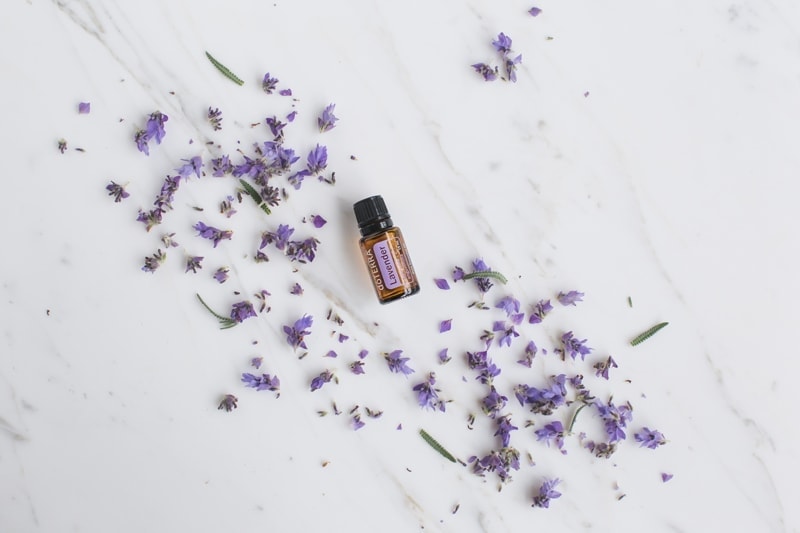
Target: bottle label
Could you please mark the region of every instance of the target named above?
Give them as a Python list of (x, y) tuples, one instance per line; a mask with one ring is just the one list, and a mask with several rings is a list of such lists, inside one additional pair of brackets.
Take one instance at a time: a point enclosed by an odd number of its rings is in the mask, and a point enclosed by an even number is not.
[(386, 289), (392, 289), (401, 285), (401, 281), (397, 267), (394, 261), (391, 247), (388, 240), (383, 240), (374, 244), (372, 248), (374, 256), (374, 259), (377, 263)]

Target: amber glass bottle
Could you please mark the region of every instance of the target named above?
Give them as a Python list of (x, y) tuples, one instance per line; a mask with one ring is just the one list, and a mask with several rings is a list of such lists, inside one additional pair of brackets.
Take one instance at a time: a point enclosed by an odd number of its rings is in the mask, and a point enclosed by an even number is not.
[(400, 229), (394, 226), (382, 196), (373, 196), (355, 203), (353, 207), (361, 235), (360, 248), (379, 301), (383, 304), (415, 294), (419, 291), (420, 287)]

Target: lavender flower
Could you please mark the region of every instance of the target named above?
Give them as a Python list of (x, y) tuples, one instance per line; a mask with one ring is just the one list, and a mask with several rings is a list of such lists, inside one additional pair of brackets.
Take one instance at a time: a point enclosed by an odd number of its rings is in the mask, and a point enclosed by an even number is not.
[(263, 362), (263, 357), (259, 356), (258, 356), (251, 358), (251, 366), (255, 368), (256, 369), (260, 369), (261, 366)]
[(207, 114), (207, 118), (212, 127), (214, 131), (218, 131), (222, 129), (221, 123), (223, 119), (221, 111), (217, 108), (213, 108), (209, 106)]
[(360, 414), (356, 414), (352, 417), (351, 421), (354, 431), (356, 431), (360, 429), (365, 426), (365, 424), (361, 419)]
[(564, 443), (564, 429), (562, 423), (559, 421), (554, 421), (547, 424), (542, 428), (535, 431), (538, 441), (544, 441), (549, 448), (551, 441), (561, 450), (561, 454), (566, 454), (566, 450), (563, 449)]
[(385, 354), (383, 354), (391, 372), (400, 373), (407, 376), (415, 371), (405, 363), (411, 359), (407, 357), (402, 357), (402, 350), (395, 350)]
[(295, 110), (286, 115), (286, 120), (290, 123), (294, 121), (296, 117), (297, 113), (297, 111)]
[(80, 102), (78, 106), (78, 113), (81, 114), (89, 114), (91, 109), (91, 104), (88, 102)]
[(469, 457), (468, 462), (473, 464), (473, 472), (483, 477), (486, 472), (495, 472), (503, 483), (511, 480), (511, 470), (519, 470), (520, 466), (519, 461), (519, 453), (515, 448), (509, 447), (504, 447), (499, 450), (493, 451), (488, 455), (480, 459), (475, 456)]
[(320, 132), (325, 132), (330, 130), (334, 128), (336, 123), (338, 119), (333, 112), (336, 104), (330, 104), (323, 110), (322, 114), (318, 119), (318, 126)]
[(612, 444), (626, 438), (624, 429), (632, 419), (632, 406), (628, 403), (617, 406), (610, 401), (606, 405), (596, 400), (594, 404), (604, 423), (604, 429), (609, 439), (609, 443)]
[(506, 314), (509, 317), (519, 312), (520, 308), (520, 301), (510, 296), (508, 296), (501, 299), (495, 306), (495, 308), (502, 309)]
[(579, 340), (574, 337), (572, 331), (568, 331), (561, 336), (561, 339), (563, 348), (559, 349), (562, 354), (562, 358), (565, 355), (569, 355), (574, 361), (578, 355), (584, 361), (586, 355), (590, 353), (592, 349), (585, 345), (587, 339)]
[(308, 177), (312, 175), (307, 169), (303, 169), (296, 172), (289, 176), (288, 181), (291, 186), (296, 190), (299, 190), (301, 188), (304, 178)]
[(513, 83), (516, 83), (517, 79), (516, 73), (517, 65), (521, 63), (522, 59), (521, 53), (514, 58), (507, 57), (505, 60), (505, 67), (507, 79)]
[(550, 300), (541, 300), (535, 304), (533, 312), (529, 315), (529, 323), (534, 324), (541, 323), (544, 318), (547, 314), (553, 310), (553, 306), (551, 305)]
[(506, 405), (508, 398), (498, 393), (494, 386), (490, 386), (490, 392), (481, 400), (481, 407), (484, 413), (491, 418), (495, 418)]
[(290, 293), (294, 295), (302, 295), (303, 293), (303, 289), (299, 283), (295, 283), (290, 290)]
[(268, 94), (272, 94), (276, 87), (279, 80), (276, 78), (270, 77), (270, 73), (265, 73), (262, 83), (262, 89)]
[(610, 368), (618, 368), (617, 364), (611, 356), (609, 356), (606, 361), (597, 363), (592, 366), (595, 368), (595, 375), (598, 377), (602, 377), (607, 380), (609, 379), (609, 372)]
[(505, 345), (510, 347), (513, 339), (514, 338), (519, 336), (519, 334), (516, 330), (513, 324), (507, 327), (503, 321), (495, 321), (493, 327), (493, 332), (502, 332), (498, 338), (498, 345), (501, 346)]
[(153, 139), (155, 140), (157, 144), (160, 144), (166, 133), (164, 126), (165, 122), (168, 121), (168, 116), (158, 111), (156, 111), (150, 115), (145, 127), (145, 143)]
[(311, 333), (309, 329), (313, 322), (313, 317), (309, 315), (302, 315), (304, 316), (294, 322), (293, 326), (283, 326), (283, 331), (287, 335), (286, 339), (288, 344), (296, 350), (299, 346), (305, 349), (308, 349), (303, 338)]
[(166, 234), (162, 234), (161, 241), (167, 248), (173, 247), (177, 247), (180, 245), (174, 239), (175, 233), (170, 233)]
[(292, 90), (289, 88), (285, 89), (283, 89), (279, 91), (279, 95), (284, 96), (292, 96)]
[(441, 320), (439, 327), (439, 332), (442, 333), (446, 332), (451, 330), (452, 320), (453, 319), (447, 319), (442, 321)]
[(419, 405), (426, 408), (445, 412), (445, 402), (439, 399), (438, 394), (439, 389), (435, 388), (434, 386), (436, 382), (435, 373), (431, 372), (425, 381), (413, 386), (412, 390), (416, 392)]
[(327, 150), (326, 146), (320, 146), (318, 143), (315, 148), (311, 150), (307, 157), (307, 169), (310, 174), (308, 175), (316, 175), (323, 171), (327, 166)]
[(338, 355), (334, 350), (330, 350), (323, 356), (326, 357), (333, 358), (337, 358), (338, 356)]
[(508, 54), (511, 50), (512, 41), (510, 37), (509, 37), (502, 32), (500, 32), (496, 40), (492, 41), (492, 44), (496, 51), (502, 55)]
[(321, 388), (325, 384), (330, 382), (334, 377), (333, 373), (328, 370), (325, 370), (316, 377), (312, 379), (310, 386), (312, 392)]
[(498, 67), (491, 67), (490, 65), (483, 63), (477, 63), (472, 65), (471, 65), (474, 70), (483, 77), (484, 81), (488, 82), (497, 80), (498, 75)]
[(510, 415), (504, 415), (506, 416), (499, 417), (495, 419), (498, 428), (494, 434), (494, 436), (499, 436), (504, 448), (508, 447), (510, 443), (510, 432), (519, 429), (511, 423)]
[(232, 236), (232, 230), (221, 230), (207, 225), (202, 222), (199, 222), (192, 227), (199, 232), (199, 236), (212, 241), (215, 249), (221, 240), (231, 240)]
[[(488, 277), (474, 277), (475, 280), (481, 293), (486, 293), (493, 285), (493, 284)], [(473, 272), (482, 272), (491, 271), (491, 268), (480, 258), (478, 258), (473, 261)]]
[(301, 241), (290, 241), (286, 249), (286, 255), (293, 261), (297, 261), (301, 263), (311, 262), (315, 259), (317, 246), (319, 242), (315, 237), (310, 237)]
[(58, 140), (57, 147), (60, 153), (63, 154), (67, 149), (67, 141), (63, 138)]
[[(138, 130), (134, 136), (134, 140), (139, 151), (149, 156), (149, 149), (147, 133), (145, 130)], [(66, 149), (66, 142), (64, 146)]]
[(187, 258), (186, 265), (185, 274), (191, 270), (193, 273), (197, 273), (197, 269), (202, 269), (201, 261), (205, 258), (201, 256), (191, 256)]
[(566, 293), (562, 292), (558, 292), (557, 298), (560, 303), (565, 306), (571, 305), (575, 306), (577, 303), (582, 301), (584, 294), (578, 291), (573, 290)]
[(229, 218), (238, 212), (233, 206), (233, 201), (236, 199), (232, 196), (228, 195), (225, 200), (220, 203), (220, 213), (223, 214), (228, 218)]
[(276, 376), (273, 377), (268, 374), (263, 374), (259, 377), (249, 373), (243, 373), (241, 380), (248, 387), (254, 388), (257, 391), (269, 390), (270, 391), (279, 393), (280, 389), (280, 379)]
[(224, 155), (220, 157), (212, 159), (210, 163), (211, 165), (212, 175), (215, 177), (222, 177), (226, 174), (230, 174), (233, 170), (233, 166), (230, 160), (228, 155)]
[(237, 403), (239, 398), (231, 394), (226, 394), (223, 398), (218, 406), (218, 410), (224, 409), (226, 412), (230, 412), (238, 407)]
[(661, 478), (663, 483), (665, 483), (672, 479), (674, 476), (673, 474), (667, 473), (661, 473)]
[[(202, 160), (200, 156), (195, 156), (190, 159), (181, 159), (186, 163), (180, 167), (176, 170), (181, 178), (188, 178), (193, 172), (197, 178), (201, 177), (202, 166), (203, 164)], [(177, 190), (177, 185), (175, 187)]]
[(358, 355), (359, 359), (363, 359), (362, 360), (369, 354), (368, 350), (364, 349), (363, 349), (359, 351)]
[(314, 227), (318, 229), (324, 226), (327, 222), (322, 216), (318, 215), (314, 215), (311, 217), (311, 221)]
[(532, 507), (549, 508), (551, 500), (559, 498), (562, 494), (554, 489), (561, 481), (557, 478), (552, 479), (546, 479), (539, 488), (538, 493), (533, 499)]
[(539, 15), (542, 11), (540, 8), (536, 7), (532, 7), (532, 8), (528, 10), (528, 12), (531, 16), (535, 17)]
[(470, 369), (477, 370), (481, 370), (487, 368), (488, 364), (488, 355), (487, 351), (479, 351), (475, 352), (466, 352), (468, 365)]
[(440, 278), (435, 278), (434, 281), (437, 287), (442, 290), (448, 290), (451, 288), (450, 287), (446, 279)]
[(262, 249), (269, 244), (274, 244), (277, 249), (281, 250), (285, 250), (291, 236), (295, 230), (289, 226), (284, 224), (280, 224), (276, 232), (266, 232), (262, 233), (262, 237), (259, 249)]
[(109, 192), (109, 196), (114, 197), (114, 202), (117, 203), (122, 201), (122, 199), (129, 197), (129, 193), (125, 191), (125, 186), (120, 185), (113, 181), (110, 181), (106, 188)]
[(159, 195), (155, 198), (154, 204), (159, 210), (163, 211), (172, 210), (172, 203), (175, 194), (179, 188), (181, 179), (184, 178), (180, 175), (175, 176), (167, 176), (164, 181), (160, 190)]
[(244, 301), (233, 304), (230, 314), (230, 319), (238, 323), (242, 322), (246, 319), (250, 317), (257, 317), (256, 313), (251, 302), (247, 301)]
[(162, 253), (162, 252), (159, 248), (156, 253), (151, 256), (146, 257), (144, 261), (144, 265), (141, 269), (145, 272), (150, 272), (152, 273), (156, 271), (166, 259), (166, 253)]
[(525, 349), (525, 355), (524, 359), (518, 360), (518, 363), (529, 368), (531, 368), (533, 360), (538, 351), (537, 347), (533, 341), (529, 341)]
[(655, 449), (660, 446), (666, 444), (666, 440), (663, 434), (657, 430), (652, 430), (646, 427), (644, 427), (639, 431), (634, 434), (635, 441), (640, 443), (640, 447), (646, 447), (650, 449)]
[(566, 377), (563, 373), (556, 376), (551, 376), (549, 386), (541, 389), (526, 385), (517, 385), (514, 389), (515, 395), (521, 405), (529, 405), (532, 412), (546, 415), (550, 415), (557, 408), (564, 404), (567, 391), (565, 385)]
[(365, 373), (364, 366), (364, 362), (360, 360), (356, 361), (355, 361), (350, 364), (350, 369), (353, 374), (360, 375)]
[(349, 336), (342, 333), (339, 333), (338, 336), (338, 342), (341, 343), (342, 343), (349, 339)]
[(444, 364), (450, 361), (451, 359), (452, 358), (447, 355), (448, 350), (449, 349), (445, 348), (441, 350), (440, 350), (437, 356), (439, 360), (440, 364)]
[(279, 120), (274, 116), (271, 117), (267, 117), (265, 121), (275, 139), (278, 140), (283, 138), (283, 129), (287, 124)]

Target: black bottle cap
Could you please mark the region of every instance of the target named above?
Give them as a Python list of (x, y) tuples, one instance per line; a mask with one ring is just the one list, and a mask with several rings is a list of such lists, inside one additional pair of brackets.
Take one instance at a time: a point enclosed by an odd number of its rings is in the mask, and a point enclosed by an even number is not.
[(372, 235), (393, 227), (393, 223), (383, 198), (379, 195), (375, 195), (356, 202), (353, 206), (360, 233), (364, 236)]

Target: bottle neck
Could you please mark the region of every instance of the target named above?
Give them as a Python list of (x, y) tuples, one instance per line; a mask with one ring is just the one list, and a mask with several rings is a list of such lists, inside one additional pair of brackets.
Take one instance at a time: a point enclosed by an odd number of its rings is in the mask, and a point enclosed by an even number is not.
[(393, 227), (393, 221), (389, 216), (371, 220), (359, 226), (359, 229), (362, 237), (367, 237), (387, 230)]

